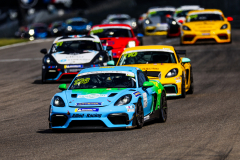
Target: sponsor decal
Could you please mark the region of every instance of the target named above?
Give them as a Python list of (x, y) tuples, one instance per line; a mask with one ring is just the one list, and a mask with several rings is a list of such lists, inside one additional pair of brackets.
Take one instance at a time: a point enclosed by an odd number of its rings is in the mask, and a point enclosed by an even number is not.
[(90, 66), (92, 67), (99, 67), (99, 65), (97, 64), (93, 65)]
[(134, 73), (130, 72), (129, 72), (125, 74), (127, 75), (125, 76), (134, 77), (135, 77)]
[(124, 56), (129, 58), (130, 57), (134, 57), (138, 55), (138, 52), (133, 52), (125, 54), (124, 55)]
[(84, 106), (95, 105), (102, 105), (102, 102), (84, 102), (82, 103), (76, 103), (76, 106), (81, 106), (86, 105)]
[(158, 89), (158, 94), (162, 93), (161, 92), (161, 89)]
[(142, 70), (159, 70), (159, 68), (142, 68)]
[(134, 109), (127, 109), (127, 112), (134, 112), (136, 110)]
[(111, 88), (107, 88), (106, 90), (111, 90)]
[(66, 62), (68, 60), (64, 59), (61, 59), (60, 62)]
[(57, 66), (48, 66), (48, 68), (57, 68)]
[(180, 83), (182, 81), (180, 80), (176, 80), (176, 83)]
[(64, 68), (83, 68), (83, 65), (64, 65)]
[(99, 108), (79, 108), (74, 110), (76, 111), (74, 112), (98, 112), (99, 110)]
[(72, 117), (75, 118), (83, 118), (84, 116), (84, 114), (73, 114)]
[(111, 101), (107, 99), (108, 102), (112, 102)]
[(87, 114), (86, 117), (89, 118), (93, 118), (98, 117), (96, 118), (101, 118), (102, 114)]
[(146, 108), (147, 106), (147, 102), (148, 104), (147, 99), (147, 94), (145, 93), (141, 94), (143, 95), (143, 100), (144, 104), (143, 108)]
[(136, 97), (140, 96), (142, 94), (138, 91), (137, 91), (133, 93), (135, 96)]
[(148, 115), (144, 117), (144, 121), (146, 121), (150, 119), (150, 116)]
[(85, 84), (89, 82), (90, 78), (80, 78), (82, 79), (78, 79), (74, 81), (74, 85), (76, 85)]
[(149, 81), (151, 82), (157, 87), (159, 87), (159, 85), (157, 81)]
[(127, 109), (134, 109), (134, 108), (133, 104), (132, 106), (126, 106)]
[(78, 98), (82, 98), (91, 99), (95, 99), (101, 97), (107, 97), (107, 94), (89, 94), (85, 95), (78, 95), (77, 99)]

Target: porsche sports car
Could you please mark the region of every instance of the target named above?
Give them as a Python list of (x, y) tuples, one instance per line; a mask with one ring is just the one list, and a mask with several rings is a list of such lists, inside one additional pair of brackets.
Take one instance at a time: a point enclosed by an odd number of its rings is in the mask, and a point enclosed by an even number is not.
[(182, 25), (181, 30), (181, 37), (180, 44), (185, 44), (204, 43), (231, 43), (231, 24), (228, 22), (233, 20), (233, 18), (231, 17), (225, 18), (224, 14), (220, 10), (214, 9), (206, 9), (204, 10), (194, 11), (190, 11), (187, 16), (186, 22)]
[(138, 46), (140, 42), (139, 41), (135, 35), (132, 29), (129, 25), (123, 24), (104, 24), (100, 25), (94, 25), (90, 31), (90, 35), (95, 35), (99, 37), (103, 45), (109, 46), (113, 47), (112, 52), (113, 57), (116, 62), (119, 57), (120, 57), (125, 48)]
[(169, 18), (168, 23), (167, 37), (176, 37), (180, 36), (180, 26), (185, 22), (187, 13), (192, 10), (200, 10), (204, 9), (197, 5), (185, 5), (187, 6), (182, 6), (176, 9), (176, 10), (173, 17)]
[(81, 34), (87, 34), (91, 28), (92, 26), (92, 22), (88, 22), (88, 20), (80, 17), (76, 17), (78, 18), (72, 18), (67, 20), (66, 22), (65, 35)]
[(47, 49), (42, 49), (40, 52), (44, 54), (42, 68), (42, 82), (44, 83), (47, 81), (58, 81), (61, 79), (73, 79), (76, 75), (80, 71), (85, 68), (93, 67), (97, 67), (107, 65), (107, 62), (113, 58), (105, 49), (104, 51), (99, 38), (93, 35), (91, 36), (84, 36), (76, 35), (74, 36), (69, 36), (59, 37), (55, 39), (50, 50), (49, 50), (47, 54)]
[(66, 23), (65, 23), (62, 21), (54, 21), (56, 22), (51, 23), (48, 28), (49, 28), (49, 30), (51, 34), (51, 36), (62, 36), (64, 33), (66, 27)]
[(102, 24), (126, 24), (131, 26), (134, 31), (137, 29), (137, 23), (135, 18), (131, 18), (129, 15), (125, 14), (110, 14), (112, 15), (108, 15), (107, 18), (102, 21)]
[(175, 51), (174, 47), (170, 46), (160, 45), (153, 46), (140, 46), (132, 48), (129, 48), (124, 51), (117, 64), (117, 66), (131, 66), (140, 68), (147, 75), (149, 79), (154, 80), (159, 80), (164, 87), (168, 96), (180, 96), (185, 99), (186, 92), (192, 94), (194, 90), (192, 68), (190, 63), (190, 59), (184, 57), (180, 58), (180, 55), (185, 55), (187, 51), (181, 50)]
[(173, 16), (175, 9), (174, 7), (162, 7), (160, 8), (153, 8), (148, 10), (147, 14), (147, 18), (145, 18), (143, 25), (144, 34), (147, 35), (166, 35), (167, 33), (168, 26), (167, 22), (167, 18)]
[(51, 100), (49, 111), (49, 127), (54, 130), (61, 129), (93, 129), (116, 128), (142, 128), (143, 124), (147, 121), (158, 119), (159, 122), (165, 122), (167, 119), (167, 105), (165, 89), (158, 80), (149, 80), (139, 68), (133, 67), (118, 67), (101, 67), (84, 69), (77, 75), (67, 89), (66, 84), (59, 85), (59, 89), (63, 92), (56, 93)]

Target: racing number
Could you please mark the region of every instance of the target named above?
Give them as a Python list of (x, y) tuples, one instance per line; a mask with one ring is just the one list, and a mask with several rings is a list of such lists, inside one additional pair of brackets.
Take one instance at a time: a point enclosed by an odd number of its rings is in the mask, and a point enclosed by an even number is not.
[(78, 79), (74, 81), (74, 85), (76, 85), (85, 84), (89, 82), (90, 78), (84, 78), (86, 79), (82, 78), (80, 79)]

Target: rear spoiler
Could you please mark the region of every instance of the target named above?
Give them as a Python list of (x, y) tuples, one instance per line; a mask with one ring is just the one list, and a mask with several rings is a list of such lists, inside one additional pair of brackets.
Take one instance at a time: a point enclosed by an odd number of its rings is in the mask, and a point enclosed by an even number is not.
[(176, 54), (180, 56), (181, 57), (186, 57), (186, 50), (176, 50)]

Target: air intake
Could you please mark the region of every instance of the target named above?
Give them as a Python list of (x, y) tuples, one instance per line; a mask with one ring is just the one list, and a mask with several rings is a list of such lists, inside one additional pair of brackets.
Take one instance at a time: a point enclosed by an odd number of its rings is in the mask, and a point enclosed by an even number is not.
[(107, 97), (113, 97), (118, 93), (112, 93)]

